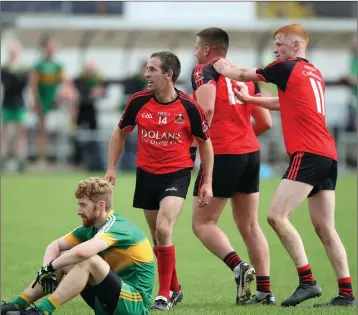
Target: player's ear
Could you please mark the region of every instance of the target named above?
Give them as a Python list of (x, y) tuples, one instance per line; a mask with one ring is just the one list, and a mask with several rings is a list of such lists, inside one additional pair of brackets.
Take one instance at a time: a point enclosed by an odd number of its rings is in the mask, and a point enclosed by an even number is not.
[(205, 56), (209, 55), (210, 51), (210, 47), (209, 46), (205, 46), (204, 49), (204, 54)]
[(172, 79), (173, 75), (173, 71), (171, 70), (170, 69), (167, 73), (167, 79)]
[(96, 206), (96, 210), (99, 211), (104, 210), (106, 207), (106, 202), (104, 200), (100, 200), (100, 202), (99, 200)]
[(293, 47), (296, 52), (299, 48), (300, 44), (298, 40), (295, 40), (293, 43)]

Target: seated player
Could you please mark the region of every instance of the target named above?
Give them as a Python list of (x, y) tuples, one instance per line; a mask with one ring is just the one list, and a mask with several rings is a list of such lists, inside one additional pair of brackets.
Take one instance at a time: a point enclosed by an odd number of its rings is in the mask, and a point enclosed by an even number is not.
[[(132, 223), (112, 210), (112, 196), (113, 186), (106, 180), (92, 177), (79, 183), (75, 192), (79, 207), (77, 213), (82, 219), (82, 225), (68, 234), (53, 242), (47, 247), (44, 257), (44, 265), (38, 272), (35, 282), (30, 284), (26, 290), (10, 302), (1, 305), (1, 315), (14, 311), (22, 315), (47, 315), (51, 314), (62, 305), (80, 294), (88, 305), (98, 314), (117, 315), (121, 314), (134, 315), (147, 315), (151, 302), (154, 279), (154, 258), (149, 241), (141, 231)], [(36, 307), (26, 308), (32, 303), (47, 295)], [(65, 274), (61, 282), (59, 279)]]

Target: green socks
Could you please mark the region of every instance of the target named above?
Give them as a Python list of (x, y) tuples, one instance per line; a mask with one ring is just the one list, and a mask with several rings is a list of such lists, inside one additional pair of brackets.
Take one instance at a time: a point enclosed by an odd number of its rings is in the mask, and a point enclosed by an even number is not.
[(11, 301), (10, 300), (10, 304), (14, 305), (17, 309), (22, 310), (26, 308), (30, 304), (30, 300), (29, 296), (28, 296), (24, 293), (23, 293), (18, 297), (17, 297)]
[(44, 298), (37, 306), (38, 310), (44, 315), (49, 315), (53, 313), (54, 311), (60, 307), (60, 303), (52, 296), (51, 296)]

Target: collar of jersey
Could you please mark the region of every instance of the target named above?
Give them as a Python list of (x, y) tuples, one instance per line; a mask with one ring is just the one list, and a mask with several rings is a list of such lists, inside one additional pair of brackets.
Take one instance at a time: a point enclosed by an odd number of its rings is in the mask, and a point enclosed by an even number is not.
[(299, 57), (296, 58), (303, 61), (304, 61), (308, 63), (310, 62), (307, 60), (307, 59)]
[(180, 94), (181, 92), (176, 88), (174, 88), (178, 95), (177, 96), (175, 99), (169, 102), (163, 103), (159, 101), (158, 100), (155, 95), (155, 94), (153, 95), (156, 102), (163, 105), (167, 105), (173, 103), (179, 99), (180, 98)]
[(106, 221), (114, 212), (114, 211), (112, 208), (107, 215), (105, 219)]

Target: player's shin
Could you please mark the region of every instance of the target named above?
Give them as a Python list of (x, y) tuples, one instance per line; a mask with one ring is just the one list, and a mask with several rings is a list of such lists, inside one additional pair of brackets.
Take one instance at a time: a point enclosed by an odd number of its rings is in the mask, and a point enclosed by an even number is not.
[(308, 260), (305, 251), (302, 239), (297, 231), (289, 221), (287, 218), (277, 218), (273, 216), (269, 215), (268, 217), (268, 221), (271, 226), (274, 230), (280, 239), (286, 250), (295, 264), (297, 268), (308, 265)]
[(88, 268), (83, 268), (82, 264), (75, 265), (61, 282), (56, 290), (53, 294), (53, 296), (61, 305), (65, 303), (78, 295), (82, 292), (86, 285), (88, 281), (90, 273)]

